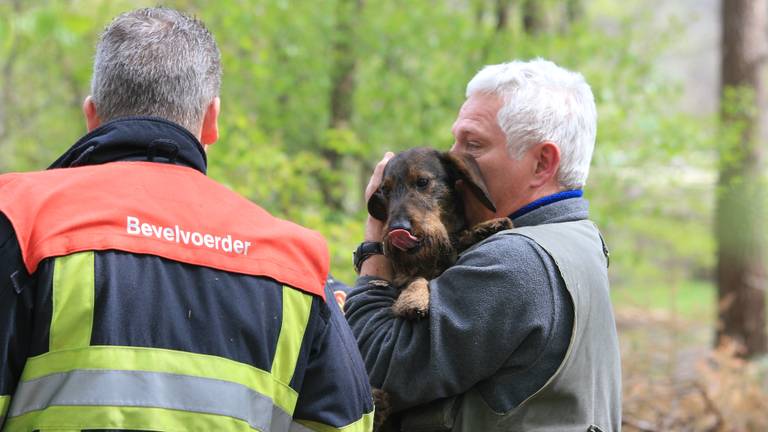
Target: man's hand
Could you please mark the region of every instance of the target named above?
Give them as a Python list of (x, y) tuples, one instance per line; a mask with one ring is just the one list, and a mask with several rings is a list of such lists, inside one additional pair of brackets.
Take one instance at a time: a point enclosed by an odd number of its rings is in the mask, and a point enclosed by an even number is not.
[[(376, 166), (370, 179), (365, 191), (365, 199), (366, 204), (370, 198), (378, 189), (382, 180), (384, 169), (390, 159), (395, 156), (393, 152), (386, 152), (383, 158)], [(369, 215), (368, 215), (365, 232), (365, 241), (375, 241), (379, 242), (383, 240), (384, 221), (381, 221)]]
[[(391, 280), (392, 276), (392, 271), (390, 262), (384, 255), (374, 255), (364, 261), (361, 267), (360, 276), (377, 276), (386, 280)], [(383, 158), (376, 166), (370, 179), (365, 191), (366, 204), (370, 198), (378, 189), (381, 183), (385, 166), (394, 155), (392, 152), (386, 152)], [(383, 231), (385, 222), (368, 215), (366, 223), (364, 237), (366, 241), (371, 241), (382, 242), (384, 234)]]

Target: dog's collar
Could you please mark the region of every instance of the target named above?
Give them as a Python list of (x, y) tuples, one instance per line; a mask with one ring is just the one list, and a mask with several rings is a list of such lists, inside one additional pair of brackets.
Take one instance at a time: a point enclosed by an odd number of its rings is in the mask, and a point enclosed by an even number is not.
[(579, 189), (575, 189), (560, 192), (540, 198), (532, 202), (517, 210), (508, 216), (512, 220), (518, 218), (532, 211), (549, 204), (571, 198), (579, 198), (583, 196), (583, 190)]

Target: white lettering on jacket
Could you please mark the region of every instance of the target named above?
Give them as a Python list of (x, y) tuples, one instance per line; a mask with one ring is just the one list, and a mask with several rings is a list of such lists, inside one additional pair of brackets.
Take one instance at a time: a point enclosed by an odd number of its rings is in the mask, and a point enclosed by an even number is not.
[(152, 224), (140, 221), (139, 218), (132, 216), (127, 216), (126, 225), (126, 232), (131, 235), (150, 237), (171, 242), (187, 245), (192, 245), (236, 254), (247, 255), (251, 242), (235, 239), (233, 239), (231, 235), (221, 236), (196, 232), (186, 231), (175, 224), (173, 228), (169, 227), (157, 226)]

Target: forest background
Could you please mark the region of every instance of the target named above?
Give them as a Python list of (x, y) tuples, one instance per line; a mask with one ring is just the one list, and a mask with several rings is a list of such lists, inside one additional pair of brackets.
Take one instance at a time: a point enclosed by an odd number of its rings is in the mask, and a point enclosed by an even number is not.
[[(169, 0), (163, 4), (200, 16), (215, 35), (223, 55), (221, 138), (209, 151), (209, 175), (275, 214), (320, 231), (330, 242), (333, 276), (349, 285), (355, 283), (350, 254), (362, 238), (365, 213), (363, 191), (372, 168), (385, 152), (425, 145), (447, 150), (452, 144), (450, 127), (464, 98), (465, 84), (482, 65), (541, 56), (585, 75), (596, 97), (599, 117), (597, 144), (586, 194), (591, 204), (591, 216), (604, 233), (611, 252), (610, 276), (623, 353), (625, 430), (768, 431), (767, 363), (760, 352), (747, 352), (739, 345), (717, 337), (724, 302), (718, 301), (716, 215), (723, 161), (740, 134), (722, 126), (723, 111), (741, 109), (750, 102), (719, 102), (720, 3), (714, 1), (572, 0), (326, 0), (322, 1), (254, 0)], [(154, 0), (0, 0), (0, 173), (44, 169), (85, 132), (80, 106), (88, 90), (97, 35), (115, 14), (140, 6), (155, 6)], [(702, 49), (702, 41), (711, 44), (693, 69), (682, 54)]]

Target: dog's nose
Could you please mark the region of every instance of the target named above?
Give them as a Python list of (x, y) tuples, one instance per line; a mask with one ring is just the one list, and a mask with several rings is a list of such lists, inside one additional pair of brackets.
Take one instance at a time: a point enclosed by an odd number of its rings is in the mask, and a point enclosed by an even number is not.
[(405, 231), (411, 232), (412, 226), (410, 222), (407, 218), (396, 218), (390, 222), (389, 227), (389, 231), (400, 229), (407, 230)]

